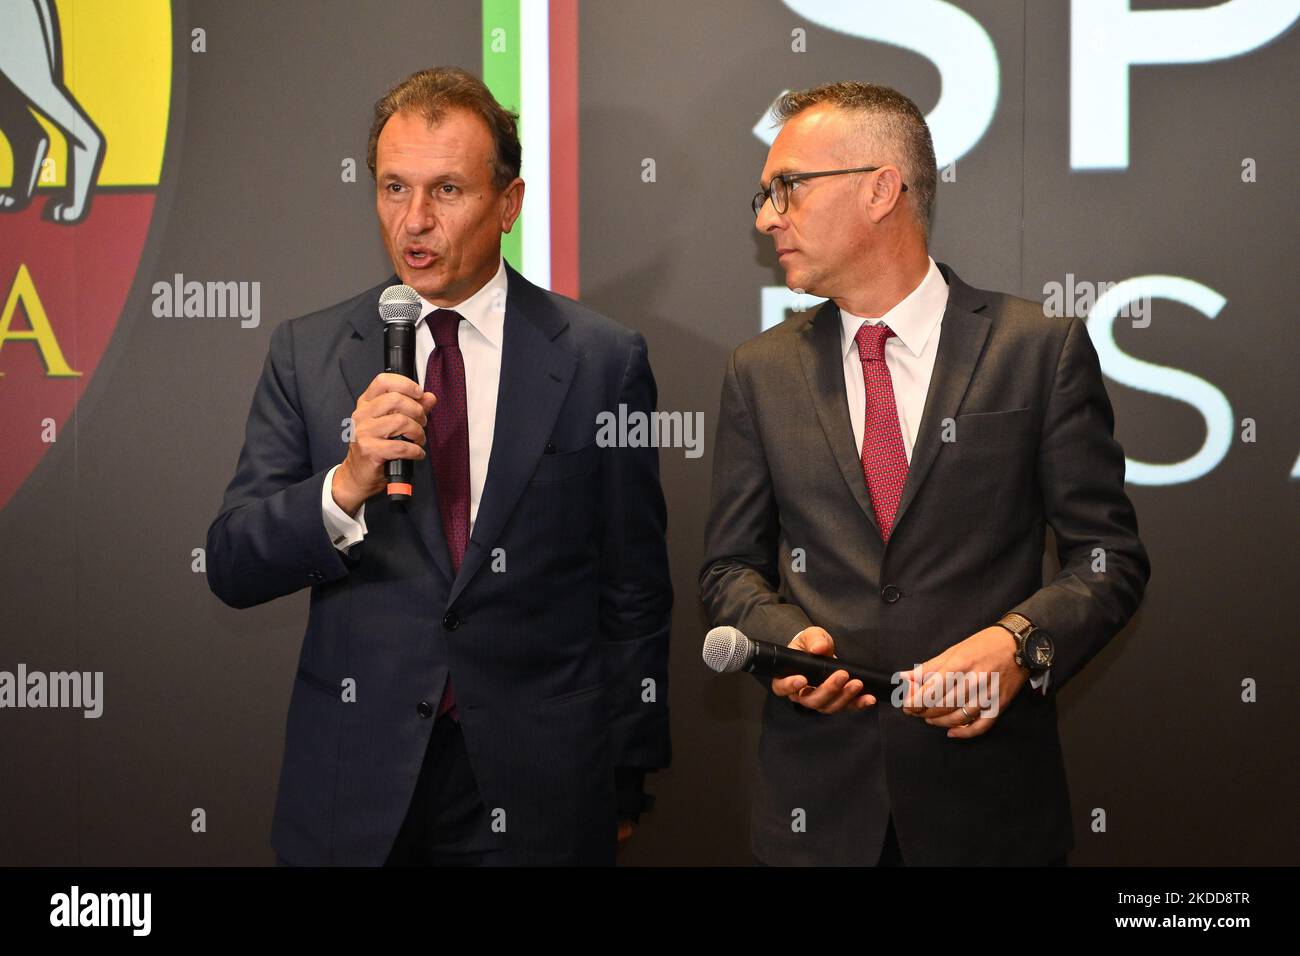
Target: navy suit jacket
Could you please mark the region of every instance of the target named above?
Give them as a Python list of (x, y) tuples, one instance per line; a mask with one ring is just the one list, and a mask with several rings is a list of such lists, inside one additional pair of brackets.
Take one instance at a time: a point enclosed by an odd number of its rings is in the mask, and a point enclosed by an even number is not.
[(378, 297), (396, 276), (345, 302), (277, 326), (253, 400), (237, 470), (207, 537), (207, 576), (212, 591), (228, 605), (244, 609), (310, 586), (310, 610), (288, 714), (272, 841), (277, 854), (295, 864), (379, 865), (386, 860), (412, 797), (438, 702), (449, 674), (453, 675), (460, 721), (474, 773), (509, 863), (613, 863), (616, 847), (615, 767), (658, 768), (668, 766), (667, 655), (672, 595), (666, 551), (666, 509), (659, 482), (657, 448), (597, 445), (597, 413), (655, 409), (656, 388), (642, 335), (527, 281), (507, 264), (508, 287), (495, 432), (482, 498), (460, 571), (453, 576), (428, 460), (415, 461), (413, 499), (406, 508), (391, 506), (382, 492), (366, 503), (367, 536), (345, 555), (332, 545), (320, 512), (324, 477), (347, 453), (342, 429), (363, 390), (383, 367), (383, 327), (377, 312)]

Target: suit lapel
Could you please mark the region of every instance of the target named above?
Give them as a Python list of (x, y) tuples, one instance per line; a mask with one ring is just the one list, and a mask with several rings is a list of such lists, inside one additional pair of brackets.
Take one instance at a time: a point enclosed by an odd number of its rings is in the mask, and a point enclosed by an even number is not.
[(849, 414), (845, 386), (840, 330), (840, 312), (834, 302), (827, 300), (797, 334), (799, 356), (820, 424), (844, 480), (857, 503), (874, 528), (879, 528), (870, 500)]
[(576, 370), (577, 357), (553, 341), (569, 323), (543, 291), (528, 281), (506, 263), (508, 283), (502, 360), (492, 447), (482, 495), (460, 571), (453, 582), (448, 604), (453, 603), (490, 553), (543, 453)]
[[(936, 263), (949, 285), (948, 301), (942, 321), (936, 359), (907, 476), (894, 519), (894, 533), (934, 463), (942, 444), (942, 420), (955, 416), (968, 387), (990, 327), (989, 319), (979, 313), (987, 304), (978, 292), (960, 280), (945, 263)], [(879, 527), (870, 498), (848, 410), (844, 379), (840, 313), (833, 301), (827, 301), (797, 334), (799, 356), (818, 418), (843, 478), (858, 505), (875, 529)]]
[(956, 276), (946, 264), (936, 263), (949, 285), (949, 295), (941, 326), (936, 359), (906, 479), (894, 520), (892, 537), (932, 467), (942, 447), (942, 421), (955, 417), (968, 387), (990, 329), (990, 319), (980, 313), (986, 304), (982, 296)]

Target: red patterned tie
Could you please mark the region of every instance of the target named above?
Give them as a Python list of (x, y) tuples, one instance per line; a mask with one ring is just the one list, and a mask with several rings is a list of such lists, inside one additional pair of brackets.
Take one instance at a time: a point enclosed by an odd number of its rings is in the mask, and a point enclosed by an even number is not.
[[(460, 569), (469, 536), (470, 484), (467, 405), (464, 363), (458, 340), (460, 313), (439, 308), (427, 317), (437, 347), (429, 355), (423, 387), (437, 398), (426, 426), (427, 450), (436, 488), (442, 524), (454, 573)], [(449, 676), (438, 712), (438, 717), (449, 711), (455, 721), (459, 716)]]
[(884, 356), (885, 341), (896, 333), (887, 326), (864, 322), (855, 336), (864, 375), (866, 402), (861, 458), (864, 474), (882, 538), (887, 543), (891, 533), (894, 518), (907, 474), (908, 466), (890, 374)]

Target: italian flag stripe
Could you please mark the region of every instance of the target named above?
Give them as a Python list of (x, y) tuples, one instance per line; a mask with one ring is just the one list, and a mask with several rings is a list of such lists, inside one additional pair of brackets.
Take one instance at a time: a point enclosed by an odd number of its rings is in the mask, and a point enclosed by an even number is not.
[(578, 250), (578, 221), (577, 0), (482, 0), (483, 44), (483, 80), (505, 108), (519, 111), (523, 155), (521, 174), (527, 183), (523, 211), (512, 232), (503, 237), (502, 250), (506, 259), (534, 283), (575, 298), (579, 291)]

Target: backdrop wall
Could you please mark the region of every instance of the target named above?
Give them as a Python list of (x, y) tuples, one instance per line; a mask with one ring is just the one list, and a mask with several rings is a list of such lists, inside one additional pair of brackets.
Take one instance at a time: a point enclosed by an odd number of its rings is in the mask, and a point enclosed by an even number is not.
[[(226, 608), (209, 593), (199, 553), (239, 450), (250, 399), (276, 324), (351, 296), (388, 276), (364, 160), (371, 105), (396, 80), (431, 64), (456, 64), (518, 90), (526, 142), (548, 127), (552, 148), (522, 169), (530, 191), (545, 178), (560, 214), (575, 183), (577, 218), (553, 223), (544, 205), (528, 208), (517, 256), (607, 315), (646, 334), (662, 410), (704, 414), (703, 455), (661, 449), (676, 602), (672, 656), (673, 767), (648, 781), (659, 802), (622, 853), (627, 864), (748, 864), (747, 825), (762, 691), (751, 679), (713, 679), (699, 660), (705, 622), (697, 590), (719, 388), (728, 353), (794, 304), (748, 208), (767, 149), (755, 127), (779, 92), (839, 79), (871, 80), (902, 89), (931, 117), (942, 166), (932, 253), (973, 284), (1090, 310), (1089, 284), (1129, 281), (1154, 297), (1144, 318), (1091, 315), (1153, 576), (1140, 614), (1061, 696), (1061, 727), (1076, 823), (1075, 864), (1296, 863), (1294, 703), (1300, 660), (1296, 647), (1297, 342), (1289, 293), (1300, 213), (1293, 177), (1300, 85), (1295, 2), (1239, 3), (979, 0), (852, 6), (802, 0), (469, 2), (305, 3), (120, 3), (111, 18), (59, 1), (65, 88), (107, 141), (88, 214), (74, 225), (42, 220), (45, 201), (66, 185), (68, 137), (55, 128), (32, 206), (0, 217), (0, 601), (0, 670), (103, 672), (102, 716), (71, 708), (0, 708), (0, 865), (270, 864), (269, 834), (288, 698), (306, 619), (307, 591), (245, 612)], [(0, 188), (23, 177), (22, 111), (64, 108), (22, 102), (23, 79), (45, 55), (36, 48), (1, 65)], [(162, 316), (178, 273), (184, 281), (244, 283), (244, 315)]]

